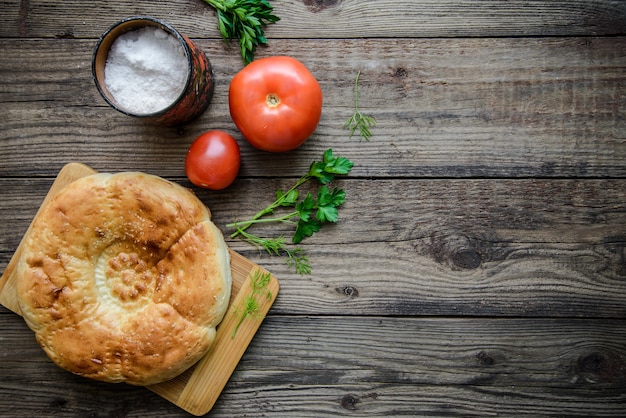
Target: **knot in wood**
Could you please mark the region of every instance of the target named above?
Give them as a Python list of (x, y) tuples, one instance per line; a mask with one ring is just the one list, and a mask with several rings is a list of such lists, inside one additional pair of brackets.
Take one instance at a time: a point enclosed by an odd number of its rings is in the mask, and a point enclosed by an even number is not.
[(397, 67), (394, 73), (394, 77), (399, 78), (406, 78), (408, 75), (408, 73), (406, 69), (402, 67)]
[(575, 372), (578, 377), (589, 383), (616, 383), (614, 382), (626, 383), (626, 362), (623, 355), (610, 351), (590, 351), (580, 355), (577, 359), (575, 365)]
[(68, 404), (70, 402), (66, 399), (62, 398), (55, 398), (50, 402), (50, 406), (55, 409), (61, 409), (65, 408)]
[(336, 291), (340, 294), (344, 295), (351, 298), (355, 298), (359, 296), (359, 294), (358, 289), (352, 286), (343, 286), (345, 287), (340, 287), (336, 288)]
[(435, 233), (430, 236), (430, 246), (428, 250), (431, 255), (436, 262), (446, 265), (453, 269), (476, 269), (482, 264), (483, 258), (481, 254), (484, 250), (478, 240), (470, 238), (462, 233), (453, 231), (447, 232), (444, 231)]
[(484, 351), (480, 351), (476, 356), (479, 361), (481, 365), (487, 366), (491, 366), (495, 364), (495, 362), (496, 362), (494, 358)]
[(456, 266), (463, 269), (474, 269), (479, 267), (482, 261), (480, 256), (475, 250), (469, 249), (463, 249), (452, 254), (452, 261), (454, 264)]
[(356, 404), (359, 402), (359, 398), (353, 395), (349, 394), (344, 396), (341, 400), (341, 404), (342, 408), (349, 410), (356, 410), (357, 408)]
[(329, 8), (336, 6), (339, 0), (304, 0), (303, 2), (311, 12), (317, 13)]
[(605, 356), (601, 353), (597, 352), (593, 352), (586, 355), (579, 357), (578, 362), (578, 367), (580, 371), (584, 372), (588, 372), (597, 373), (601, 371), (606, 368), (607, 364), (607, 360)]

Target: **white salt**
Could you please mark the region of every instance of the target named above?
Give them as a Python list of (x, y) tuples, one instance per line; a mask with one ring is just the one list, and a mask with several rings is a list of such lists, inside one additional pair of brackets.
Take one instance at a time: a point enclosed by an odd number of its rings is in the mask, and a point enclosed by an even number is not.
[(159, 28), (149, 26), (141, 29), (131, 31), (121, 35), (113, 42), (107, 58), (105, 69), (105, 85), (119, 106), (130, 113), (142, 115), (156, 112), (164, 109), (173, 103), (182, 93), (186, 85), (188, 64), (183, 47), (175, 37)]

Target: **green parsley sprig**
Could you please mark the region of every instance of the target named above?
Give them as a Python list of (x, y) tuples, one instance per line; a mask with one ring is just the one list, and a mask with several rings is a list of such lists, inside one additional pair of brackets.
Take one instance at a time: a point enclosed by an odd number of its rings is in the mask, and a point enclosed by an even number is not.
[(268, 24), (277, 22), (281, 19), (273, 13), (273, 6), (266, 0), (203, 0), (217, 11), (218, 21), (218, 28), (224, 40), (228, 41), (234, 39), (238, 39), (242, 58), (246, 65), (250, 63), (254, 58), (254, 53), (258, 45), (267, 44), (267, 39), (265, 38), (263, 28)]
[(361, 71), (358, 71), (356, 77), (354, 85), (354, 93), (355, 109), (353, 115), (345, 122), (344, 127), (350, 131), (350, 139), (354, 135), (357, 129), (359, 130), (359, 141), (365, 140), (369, 141), (371, 134), (370, 128), (376, 125), (376, 121), (374, 117), (362, 114), (359, 108), (358, 84)]
[[(347, 175), (355, 164), (347, 158), (334, 156), (331, 148), (324, 152), (322, 161), (316, 161), (312, 162), (307, 173), (302, 176), (288, 191), (277, 190), (275, 201), (246, 221), (236, 221), (225, 226), (236, 229), (231, 238), (238, 237), (262, 248), (272, 255), (286, 255), (289, 267), (294, 266), (297, 272), (302, 275), (312, 273), (308, 258), (301, 248), (289, 249), (286, 245), (286, 240), (283, 236), (276, 238), (264, 238), (251, 234), (246, 230), (253, 225), (265, 223), (284, 223), (294, 225), (295, 229), (291, 241), (295, 244), (319, 231), (324, 224), (338, 222), (338, 209), (345, 201), (346, 194), (344, 190), (336, 187), (331, 189), (327, 185), (335, 179), (335, 175)], [(315, 195), (309, 192), (302, 199), (298, 189), (310, 180), (317, 180), (321, 185)], [(294, 208), (281, 216), (265, 217), (272, 214), (279, 208)]]
[(246, 296), (241, 307), (237, 309), (239, 316), (239, 320), (233, 330), (230, 338), (234, 338), (239, 328), (245, 319), (249, 317), (258, 317), (258, 312), (261, 305), (257, 297), (263, 294), (268, 301), (272, 298), (272, 292), (266, 288), (271, 280), (271, 274), (268, 272), (263, 272), (258, 268), (253, 271), (255, 272), (250, 272), (248, 276), (250, 278), (252, 290), (251, 293)]

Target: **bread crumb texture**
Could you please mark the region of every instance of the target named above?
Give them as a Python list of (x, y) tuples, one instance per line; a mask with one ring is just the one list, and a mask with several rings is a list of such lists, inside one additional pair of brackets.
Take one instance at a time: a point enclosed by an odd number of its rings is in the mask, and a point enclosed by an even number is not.
[(150, 385), (171, 379), (190, 367), (207, 352), (215, 338), (215, 329), (227, 310), (231, 289), (231, 276), (228, 250), (221, 232), (211, 221), (209, 211), (191, 191), (159, 177), (136, 172), (113, 174), (96, 174), (82, 178), (68, 185), (43, 208), (35, 220), (25, 241), (18, 266), (18, 302), (26, 322), (49, 357), (62, 368), (85, 377), (111, 382), (125, 382), (136, 385)]

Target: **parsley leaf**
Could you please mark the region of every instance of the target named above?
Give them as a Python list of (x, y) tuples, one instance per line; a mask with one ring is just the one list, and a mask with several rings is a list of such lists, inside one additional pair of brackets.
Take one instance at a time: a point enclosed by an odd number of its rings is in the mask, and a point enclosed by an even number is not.
[(301, 201), (296, 204), (296, 209), (301, 221), (307, 222), (311, 217), (316, 206), (315, 200), (311, 194), (307, 192), (305, 199)]
[(312, 236), (316, 232), (317, 232), (321, 229), (322, 225), (321, 223), (314, 219), (308, 219), (310, 220), (298, 222), (292, 241), (294, 243), (300, 243), (304, 238)]
[(335, 188), (331, 192), (327, 186), (322, 186), (318, 191), (318, 197), (317, 202), (318, 208), (316, 218), (322, 222), (329, 222), (333, 223), (338, 221), (338, 207), (344, 203), (345, 199), (345, 191)]
[[(271, 255), (288, 255), (287, 265), (294, 266), (298, 274), (310, 274), (311, 270), (308, 259), (301, 248), (292, 249), (287, 248), (285, 237), (271, 238), (262, 238), (246, 231), (253, 224), (277, 222), (282, 223), (295, 224), (295, 229), (291, 241), (295, 244), (321, 230), (324, 223), (337, 223), (339, 216), (339, 207), (345, 202), (346, 194), (344, 190), (335, 187), (331, 190), (327, 184), (334, 180), (336, 175), (348, 175), (355, 163), (346, 158), (334, 156), (331, 148), (324, 152), (322, 161), (312, 161), (308, 172), (303, 176), (287, 191), (277, 190), (275, 201), (262, 210), (256, 213), (250, 220), (239, 222), (234, 222), (225, 226), (237, 229), (231, 234), (231, 238), (238, 237), (264, 249)], [(315, 178), (320, 184), (316, 197), (309, 192), (302, 199), (297, 188)], [(266, 217), (280, 208), (294, 208), (291, 212), (278, 216)]]
[(332, 149), (328, 149), (323, 155), (325, 167), (324, 166), (324, 171), (328, 173), (338, 174), (343, 175), (348, 174), (352, 168), (354, 164), (353, 162), (344, 157), (334, 157)]
[(348, 174), (355, 163), (344, 157), (334, 157), (332, 149), (327, 149), (323, 155), (323, 161), (315, 161), (311, 164), (308, 175), (311, 177), (317, 178), (321, 184), (327, 184), (334, 180), (335, 175), (343, 175)]
[(299, 194), (298, 190), (291, 190), (287, 193), (283, 193), (282, 190), (278, 189), (276, 193), (277, 201), (278, 201), (280, 206), (292, 206), (297, 202)]
[(267, 40), (264, 35), (263, 28), (268, 24), (275, 23), (281, 19), (273, 13), (273, 6), (266, 0), (203, 0), (208, 4), (214, 8), (217, 12), (218, 22), (218, 28), (223, 39), (227, 41), (234, 39), (239, 39), (240, 52), (243, 60), (246, 65), (253, 61), (255, 51), (257, 46), (267, 44)]

